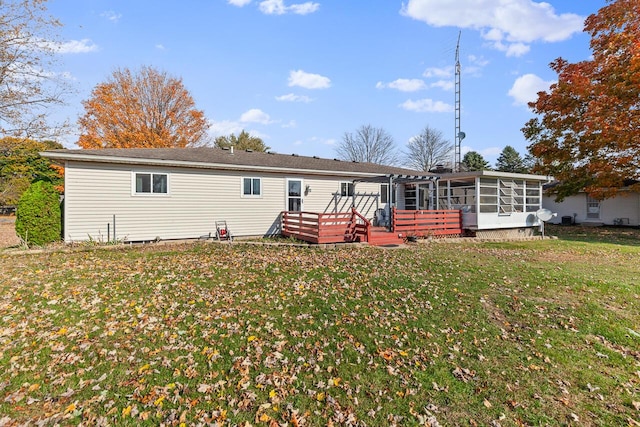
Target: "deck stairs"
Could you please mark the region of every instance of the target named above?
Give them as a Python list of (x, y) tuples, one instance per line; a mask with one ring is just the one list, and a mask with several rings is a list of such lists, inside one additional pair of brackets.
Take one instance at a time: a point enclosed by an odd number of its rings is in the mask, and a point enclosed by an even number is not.
[(404, 243), (405, 237), (403, 233), (390, 232), (384, 227), (370, 227), (369, 242), (368, 240), (369, 245), (375, 246), (396, 245)]

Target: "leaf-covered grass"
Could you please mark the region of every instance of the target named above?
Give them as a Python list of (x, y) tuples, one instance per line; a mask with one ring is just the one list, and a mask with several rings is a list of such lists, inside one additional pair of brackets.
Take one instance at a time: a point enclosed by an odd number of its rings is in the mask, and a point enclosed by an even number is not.
[(354, 246), (334, 249), (209, 244), (0, 256), (0, 424), (36, 423), (146, 425), (282, 425), (297, 426), (354, 425), (637, 425), (640, 419), (640, 245), (562, 239), (558, 240), (494, 243), (433, 243), (392, 250)]

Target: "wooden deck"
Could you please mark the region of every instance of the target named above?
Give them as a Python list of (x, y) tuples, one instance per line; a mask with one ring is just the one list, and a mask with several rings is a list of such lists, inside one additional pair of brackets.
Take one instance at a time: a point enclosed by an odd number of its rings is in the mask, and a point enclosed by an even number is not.
[(462, 229), (461, 212), (457, 210), (398, 210), (394, 208), (392, 218), (392, 231), (382, 227), (373, 227), (370, 221), (365, 218), (353, 208), (349, 212), (331, 213), (299, 212), (284, 211), (281, 217), (282, 235), (286, 237), (292, 237), (305, 241), (318, 244), (335, 243), (365, 242), (375, 246), (398, 244), (403, 243), (408, 236), (424, 237), (462, 235)]
[(293, 237), (308, 242), (321, 244), (328, 243), (342, 243), (349, 242), (368, 241), (368, 231), (371, 226), (370, 222), (353, 209), (349, 212), (332, 213), (298, 212), (286, 211), (282, 213), (282, 235), (286, 237)]

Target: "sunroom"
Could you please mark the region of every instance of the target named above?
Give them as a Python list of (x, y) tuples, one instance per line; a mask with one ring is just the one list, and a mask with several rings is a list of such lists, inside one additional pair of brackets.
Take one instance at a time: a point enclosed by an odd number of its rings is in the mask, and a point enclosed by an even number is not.
[(462, 213), (463, 228), (471, 231), (505, 229), (514, 229), (540, 225), (535, 212), (542, 208), (542, 197), (543, 185), (551, 180), (551, 177), (528, 174), (521, 174), (484, 170), (480, 171), (464, 172), (441, 175), (436, 187), (437, 198), (437, 209), (459, 209)]

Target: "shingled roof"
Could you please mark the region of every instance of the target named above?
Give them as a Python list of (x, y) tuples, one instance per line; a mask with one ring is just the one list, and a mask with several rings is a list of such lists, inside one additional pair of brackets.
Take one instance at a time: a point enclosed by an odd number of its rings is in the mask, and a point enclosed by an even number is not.
[(118, 163), (175, 166), (220, 169), (251, 170), (262, 169), (269, 171), (277, 171), (294, 170), (299, 172), (316, 173), (327, 173), (381, 175), (393, 174), (410, 175), (431, 175), (431, 174), (403, 168), (360, 162), (343, 161), (339, 160), (305, 156), (235, 150), (235, 151), (209, 147), (194, 148), (147, 148), (84, 150), (73, 150), (67, 149), (46, 151), (40, 154), (54, 160), (71, 160), (108, 163)]

